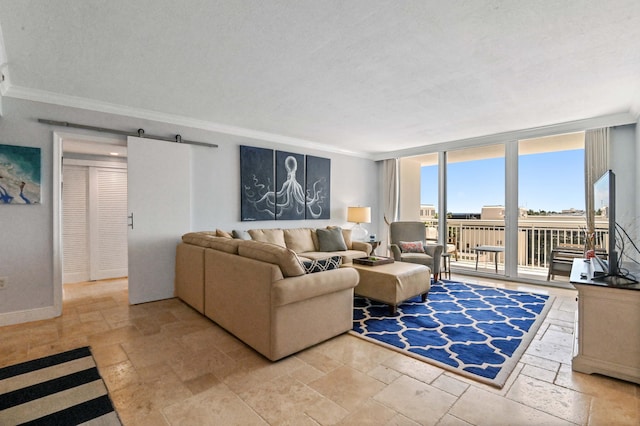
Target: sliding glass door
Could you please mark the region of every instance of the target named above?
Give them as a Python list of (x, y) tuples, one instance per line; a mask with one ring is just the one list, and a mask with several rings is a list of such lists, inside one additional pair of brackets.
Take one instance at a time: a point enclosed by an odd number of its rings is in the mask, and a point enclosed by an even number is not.
[[(538, 279), (547, 279), (550, 250), (559, 245), (575, 247), (581, 249), (584, 243), (585, 210), (584, 163), (584, 132), (580, 132), (518, 141), (518, 197), (519, 201), (518, 232), (518, 252), (517, 273), (519, 277)], [(554, 276), (553, 280), (568, 281), (568, 277)]]
[(452, 269), (504, 275), (505, 270), (505, 147), (502, 143), (487, 146), (448, 151), (446, 155), (446, 198), (447, 212), (446, 216), (449, 245), (447, 250), (451, 253)]

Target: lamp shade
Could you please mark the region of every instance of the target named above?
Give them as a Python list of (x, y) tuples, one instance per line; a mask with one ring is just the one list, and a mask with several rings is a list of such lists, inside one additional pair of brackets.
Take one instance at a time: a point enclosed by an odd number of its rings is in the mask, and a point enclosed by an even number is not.
[(371, 223), (371, 207), (348, 207), (347, 221), (357, 223)]

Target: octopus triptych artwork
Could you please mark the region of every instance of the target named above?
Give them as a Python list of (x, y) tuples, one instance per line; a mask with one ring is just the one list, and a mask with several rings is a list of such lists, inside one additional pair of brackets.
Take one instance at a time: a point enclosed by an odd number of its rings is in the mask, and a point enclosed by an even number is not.
[(40, 204), (41, 152), (40, 148), (8, 145), (0, 145), (0, 204)]
[(240, 146), (241, 191), (241, 221), (270, 220), (330, 219), (330, 159), (269, 149), (245, 146)]

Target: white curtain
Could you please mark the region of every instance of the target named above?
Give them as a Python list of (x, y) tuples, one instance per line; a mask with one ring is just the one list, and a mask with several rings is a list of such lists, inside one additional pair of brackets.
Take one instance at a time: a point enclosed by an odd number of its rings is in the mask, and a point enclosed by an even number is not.
[(398, 159), (388, 159), (383, 162), (382, 184), (383, 192), (383, 197), (384, 219), (385, 223), (384, 230), (384, 238), (388, 245), (389, 240), (389, 225), (393, 222), (397, 220), (399, 205), (399, 184), (398, 163)]
[(590, 232), (594, 229), (593, 192), (593, 185), (596, 180), (609, 169), (609, 158), (610, 128), (596, 129), (585, 131), (585, 196), (587, 224), (587, 228)]

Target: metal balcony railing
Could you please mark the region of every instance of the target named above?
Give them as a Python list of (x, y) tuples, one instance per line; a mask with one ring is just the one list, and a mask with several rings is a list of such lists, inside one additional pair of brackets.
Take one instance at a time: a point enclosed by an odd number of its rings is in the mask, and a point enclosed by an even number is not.
[[(550, 253), (552, 248), (561, 245), (584, 247), (586, 242), (585, 227), (585, 220), (581, 217), (560, 218), (556, 217), (519, 218), (518, 225), (518, 266), (531, 270), (546, 273)], [(448, 235), (454, 237), (458, 250), (458, 262), (452, 257), (452, 265), (475, 263), (476, 259), (476, 253), (474, 247), (481, 245), (504, 246), (505, 236), (505, 225), (503, 220), (453, 219), (447, 219)], [(596, 221), (595, 238), (595, 246), (600, 247), (607, 247), (608, 236), (606, 221)], [(504, 253), (498, 253), (498, 265), (504, 267)], [(427, 221), (426, 226), (437, 226), (437, 220)]]

